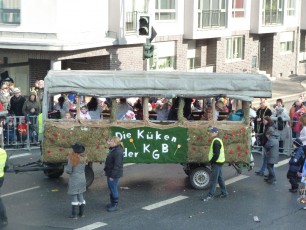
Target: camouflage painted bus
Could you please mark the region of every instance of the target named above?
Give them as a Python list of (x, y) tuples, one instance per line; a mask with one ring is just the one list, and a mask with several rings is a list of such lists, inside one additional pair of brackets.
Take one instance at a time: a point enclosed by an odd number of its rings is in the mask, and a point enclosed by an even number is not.
[[(263, 97), (268, 98), (272, 96), (271, 87), (271, 82), (265, 75), (240, 73), (238, 74), (226, 73), (163, 72), (107, 71), (80, 71), (64, 70), (60, 71), (49, 71), (45, 79), (43, 106), (42, 161), (46, 165), (55, 167), (44, 171), (50, 177), (59, 177), (63, 172), (63, 168), (67, 160), (67, 155), (71, 150), (70, 146), (78, 140), (85, 145), (89, 163), (86, 168), (87, 184), (91, 184), (94, 177), (92, 166), (94, 162), (104, 162), (108, 152), (107, 140), (114, 135), (120, 137), (124, 145), (124, 163), (135, 163), (182, 164), (182, 168), (190, 178), (191, 185), (197, 189), (204, 189), (208, 188), (211, 173), (208, 160), (208, 153), (211, 139), (208, 133), (208, 127), (213, 126), (219, 127), (219, 135), (224, 141), (226, 162), (238, 166), (250, 166), (251, 158), (251, 128), (249, 124), (249, 104), (255, 98)], [(75, 109), (70, 111), (75, 113), (74, 119), (55, 118), (50, 116), (54, 102), (54, 97), (60, 95), (73, 95), (79, 98), (75, 104)], [(227, 112), (221, 113), (219, 119), (209, 119), (206, 113), (211, 113), (213, 118), (216, 114), (216, 101), (222, 98), (235, 100), (240, 103), (245, 118), (239, 121), (229, 121)], [(103, 119), (81, 119), (80, 107), (92, 97), (101, 98), (109, 102), (109, 109), (102, 111)], [(133, 108), (134, 112), (141, 113), (138, 120), (122, 120), (117, 118), (119, 99), (124, 99), (128, 102), (135, 97), (141, 105), (140, 111)], [(176, 114), (176, 118), (159, 120), (151, 109), (153, 99), (167, 100), (169, 111)], [(201, 103), (200, 108), (195, 109), (190, 107), (195, 100)], [(190, 113), (187, 117), (186, 110)]]

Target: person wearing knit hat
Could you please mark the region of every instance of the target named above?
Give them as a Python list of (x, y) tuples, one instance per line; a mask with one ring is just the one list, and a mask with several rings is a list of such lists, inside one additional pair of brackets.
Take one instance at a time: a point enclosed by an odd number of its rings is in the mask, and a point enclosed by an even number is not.
[(291, 183), (291, 189), (290, 187), (289, 192), (296, 193), (298, 190), (299, 185), (298, 182), (298, 172), (302, 166), (303, 164), (304, 155), (303, 142), (298, 138), (296, 138), (293, 142), (293, 146), (294, 150), (293, 154), (290, 159), (289, 164), (289, 168), (287, 173), (287, 177), (289, 180), (290, 185)]
[(11, 114), (17, 116), (23, 116), (23, 112), (22, 109), (24, 104), (26, 100), (26, 98), (25, 97), (21, 95), (21, 92), (19, 88), (14, 88), (13, 92), (14, 96), (11, 97), (10, 101), (10, 105), (9, 114)]

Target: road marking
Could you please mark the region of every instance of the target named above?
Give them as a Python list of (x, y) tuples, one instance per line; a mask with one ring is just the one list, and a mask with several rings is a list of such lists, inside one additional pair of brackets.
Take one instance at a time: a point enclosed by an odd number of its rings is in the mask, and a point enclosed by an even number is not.
[(9, 159), (12, 159), (22, 157), (31, 155), (31, 153), (22, 153), (24, 154), (20, 154), (14, 155), (9, 157)]
[(97, 222), (92, 224), (79, 228), (73, 230), (91, 230), (101, 227), (105, 226), (108, 224), (101, 222)]
[(136, 163), (126, 163), (125, 162), (124, 167), (134, 165)]
[(277, 167), (279, 167), (283, 165), (288, 164), (290, 159), (286, 159), (284, 160), (283, 160), (274, 165), (275, 169)]
[(237, 176), (233, 178), (231, 178), (225, 181), (225, 184), (228, 185), (247, 178), (250, 176), (242, 175), (238, 175), (240, 176)]
[(30, 188), (18, 191), (6, 194), (5, 194), (0, 197), (4, 197), (13, 195), (24, 192), (36, 189), (40, 188), (40, 186), (37, 186)]
[[(249, 176), (244, 175), (240, 175), (229, 179), (225, 181), (225, 184), (228, 185), (244, 179), (249, 178)], [(220, 187), (218, 183), (217, 186), (218, 187)]]
[(176, 202), (180, 201), (189, 197), (186, 196), (179, 196), (166, 200), (150, 205), (143, 207), (142, 209), (147, 210), (149, 210), (147, 211), (152, 210), (166, 205), (171, 204), (175, 202)]

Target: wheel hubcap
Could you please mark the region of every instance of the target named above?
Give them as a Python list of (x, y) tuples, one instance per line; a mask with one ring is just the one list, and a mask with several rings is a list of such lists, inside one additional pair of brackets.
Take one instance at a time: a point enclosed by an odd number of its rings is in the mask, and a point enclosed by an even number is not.
[(194, 180), (197, 185), (201, 187), (202, 187), (206, 186), (209, 182), (209, 177), (206, 171), (199, 171), (195, 174), (194, 178), (196, 179)]

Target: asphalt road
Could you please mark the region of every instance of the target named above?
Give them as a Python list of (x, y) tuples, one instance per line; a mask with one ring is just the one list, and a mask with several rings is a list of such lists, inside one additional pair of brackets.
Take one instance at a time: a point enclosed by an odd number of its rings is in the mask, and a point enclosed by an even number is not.
[[(2, 189), (2, 197), (7, 209), (9, 221), (9, 225), (2, 229), (9, 230), (21, 229), (26, 230), (44, 230), (79, 229), (83, 230), (98, 229), (215, 229), (289, 229), (293, 227), (297, 229), (304, 229), (306, 212), (296, 201), (298, 194), (292, 194), (287, 191), (290, 187), (286, 175), (288, 167), (288, 158), (281, 154), (281, 161), (282, 165), (276, 168), (277, 181), (275, 185), (266, 184), (261, 177), (255, 175), (253, 170), (249, 172), (245, 170), (240, 176), (232, 167), (224, 166), (224, 172), (228, 185), (229, 197), (224, 199), (219, 198), (209, 201), (202, 201), (201, 197), (206, 195), (207, 191), (195, 190), (190, 186), (188, 178), (180, 165), (158, 164), (137, 164), (124, 166), (124, 176), (120, 181), (120, 194), (119, 211), (110, 214), (105, 210), (105, 206), (108, 202), (109, 194), (103, 173), (103, 165), (94, 163), (95, 181), (85, 194), (86, 202), (85, 218), (74, 220), (66, 219), (70, 213), (70, 197), (66, 194), (68, 178), (66, 174), (58, 179), (49, 179), (41, 172), (31, 172), (15, 174), (11, 173), (6, 174), (5, 183)], [(11, 157), (17, 157), (10, 159), (11, 163), (18, 164), (33, 161), (39, 157), (38, 149), (30, 152), (26, 151), (14, 152)], [(254, 154), (256, 164), (260, 165), (261, 158), (260, 154)], [(258, 216), (260, 222), (254, 222), (254, 216)]]

